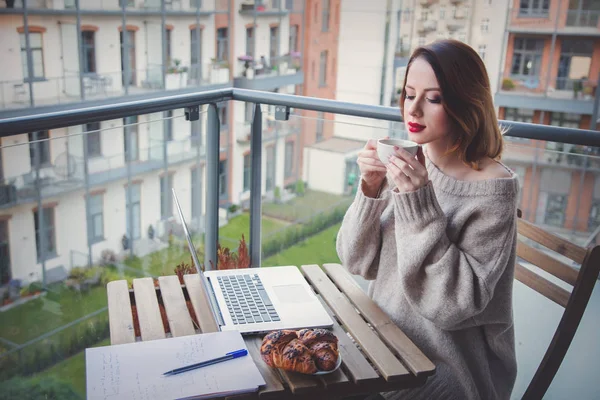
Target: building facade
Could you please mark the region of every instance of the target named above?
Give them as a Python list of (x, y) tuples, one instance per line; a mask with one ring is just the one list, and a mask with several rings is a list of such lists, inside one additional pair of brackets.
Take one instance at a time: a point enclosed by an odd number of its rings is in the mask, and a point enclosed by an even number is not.
[[(598, 128), (594, 122), (598, 117), (598, 97), (597, 86), (600, 73), (600, 3), (582, 0), (551, 0), (547, 1), (511, 1), (504, 38), (505, 43), (495, 98), (501, 119), (523, 122), (593, 130)], [(531, 143), (528, 139), (510, 143), (506, 160), (521, 178), (523, 185), (520, 205), (527, 219), (578, 239), (584, 243), (597, 237), (597, 229), (600, 224), (600, 172), (597, 160), (597, 149), (549, 142)]]
[[(58, 110), (65, 104), (84, 102), (95, 105), (146, 98), (167, 93), (186, 93), (232, 86), (242, 88), (323, 97), (323, 87), (305, 83), (304, 65), (318, 61), (324, 51), (335, 58), (333, 7), (340, 7), (336, 0), (328, 8), (320, 1), (313, 2), (319, 9), (319, 25), (326, 18), (331, 28), (314, 28), (303, 0), (113, 1), (28, 0), (26, 13), (20, 0), (10, 8), (0, 4), (0, 51), (7, 56), (1, 66), (2, 118), (21, 114), (32, 107), (39, 112)], [(170, 188), (176, 189), (185, 217), (195, 232), (202, 232), (204, 224), (207, 107), (203, 107), (199, 121), (188, 122), (180, 109), (2, 138), (0, 212), (0, 278), (2, 285), (12, 279), (49, 282), (61, 278), (74, 266), (99, 263), (106, 249), (121, 255), (143, 255), (164, 247), (170, 232), (177, 231), (179, 222), (174, 213)], [(272, 107), (263, 106), (262, 191), (267, 200), (301, 178), (303, 146), (316, 140), (311, 127), (303, 127), (307, 119), (294, 109), (289, 121), (278, 120)], [(225, 102), (217, 104), (220, 123), (219, 199), (224, 223), (229, 206), (247, 204), (250, 186), (249, 134), (254, 108), (251, 104)], [(329, 62), (328, 79), (334, 83)]]

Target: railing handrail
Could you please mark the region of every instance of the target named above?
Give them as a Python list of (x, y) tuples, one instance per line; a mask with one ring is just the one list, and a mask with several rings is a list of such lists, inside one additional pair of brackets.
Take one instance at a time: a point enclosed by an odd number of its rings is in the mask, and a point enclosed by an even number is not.
[[(4, 137), (43, 130), (55, 129), (64, 127), (151, 113), (174, 109), (233, 100), (260, 104), (285, 106), (293, 108), (396, 122), (403, 122), (398, 108), (347, 102), (327, 99), (234, 88), (229, 88), (190, 93), (168, 94), (158, 97), (143, 99), (125, 100), (102, 105), (87, 106), (83, 103), (74, 104), (59, 111), (43, 112), (34, 108), (26, 110), (17, 116), (0, 119), (0, 137)], [(500, 124), (507, 129), (506, 136), (590, 146), (600, 147), (600, 134), (596, 131), (501, 120)]]

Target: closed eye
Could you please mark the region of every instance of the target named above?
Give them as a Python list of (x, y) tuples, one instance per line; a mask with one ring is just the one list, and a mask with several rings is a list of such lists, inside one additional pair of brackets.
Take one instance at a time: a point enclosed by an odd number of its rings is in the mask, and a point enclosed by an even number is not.
[(441, 99), (439, 98), (429, 99), (429, 98), (427, 99), (430, 103), (437, 104), (441, 103)]
[(416, 96), (413, 95), (413, 96), (406, 95), (406, 99), (411, 100), (413, 100)]

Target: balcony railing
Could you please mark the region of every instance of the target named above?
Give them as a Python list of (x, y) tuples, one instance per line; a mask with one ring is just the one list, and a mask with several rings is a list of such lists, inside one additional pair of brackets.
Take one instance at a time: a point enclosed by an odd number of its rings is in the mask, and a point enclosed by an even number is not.
[[(280, 94), (229, 88), (209, 91), (124, 100), (101, 106), (72, 105), (59, 111), (41, 113), (34, 108), (0, 120), (4, 182), (0, 187), (0, 230), (10, 227), (0, 245), (0, 298), (5, 307), (0, 315), (0, 380), (15, 376), (50, 376), (55, 370), (75, 370), (71, 360), (82, 360), (84, 348), (107, 344), (106, 280), (173, 274), (174, 267), (191, 261), (181, 233), (181, 225), (173, 215), (170, 187), (176, 190), (200, 257), (208, 265), (217, 258), (217, 243), (235, 251), (243, 234), (249, 245), (252, 266), (336, 262), (335, 235), (360, 181), (356, 158), (367, 138), (407, 137), (398, 109)], [(600, 196), (595, 182), (600, 182), (599, 132), (501, 121), (508, 129), (503, 160), (521, 179), (520, 207), (524, 217), (581, 244), (598, 241), (600, 225)], [(246, 102), (252, 104), (252, 118), (247, 126), (222, 129), (218, 104), (231, 100), (231, 113)], [(34, 152), (25, 133), (49, 130), (42, 158)], [(37, 281), (48, 289), (43, 299), (23, 307), (17, 303), (35, 297)], [(61, 376), (66, 380), (85, 393), (85, 373)], [(80, 126), (100, 122), (101, 136)], [(337, 114), (335, 119), (314, 119), (314, 112)], [(123, 125), (122, 119), (137, 114), (139, 122)], [(250, 134), (249, 143), (238, 143), (240, 132)], [(2, 246), (11, 242), (10, 260)], [(29, 187), (22, 182), (27, 174)]]
[(598, 22), (600, 18), (600, 10), (568, 10), (567, 13), (566, 26), (571, 27), (577, 27), (594, 28), (598, 27)]
[[(161, 12), (162, 8), (161, 0), (79, 0), (79, 6), (82, 11), (87, 11), (91, 10), (98, 11), (103, 10), (112, 12), (121, 10), (123, 5), (129, 11), (135, 10)], [(175, 11), (189, 13), (200, 12), (204, 13), (210, 11), (207, 7), (210, 3), (200, 0), (164, 0), (165, 12), (171, 12)], [(76, 10), (76, 0), (27, 0), (27, 8), (32, 11), (39, 10)], [(11, 8), (4, 2), (0, 3), (0, 8), (8, 8), (23, 9), (23, 0), (15, 0), (14, 4)], [(223, 1), (217, 1), (216, 10), (227, 10), (227, 4), (223, 9)]]

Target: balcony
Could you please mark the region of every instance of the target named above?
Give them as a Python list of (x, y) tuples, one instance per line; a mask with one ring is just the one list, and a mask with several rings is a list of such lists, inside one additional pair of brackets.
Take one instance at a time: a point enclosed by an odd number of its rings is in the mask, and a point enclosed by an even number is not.
[[(157, 93), (167, 90), (211, 90), (225, 87), (229, 81), (229, 68), (227, 63), (210, 62), (202, 65), (180, 66), (177, 71), (170, 68), (164, 68), (158, 64), (149, 64), (147, 69), (140, 69), (129, 72), (129, 79), (124, 79), (126, 73), (120, 72), (101, 72), (90, 74), (83, 74), (80, 81), (79, 72), (66, 70), (63, 76), (57, 77), (48, 77), (41, 81), (32, 82), (33, 96), (31, 96), (29, 84), (21, 80), (11, 81), (0, 81), (0, 104), (3, 109), (20, 109), (30, 107), (32, 98), (35, 106), (41, 106), (72, 103), (87, 100), (95, 101), (121, 97), (127, 95), (142, 95), (150, 93)], [(83, 93), (81, 89), (83, 83)]]
[(461, 13), (457, 12), (454, 16), (446, 21), (446, 26), (448, 30), (452, 32), (457, 31), (466, 27), (467, 22), (465, 18), (464, 13), (460, 12)]
[[(122, 13), (122, 6), (124, 2), (128, 15), (160, 15), (162, 12), (162, 5), (161, 0), (80, 0), (79, 5), (82, 15), (91, 15), (100, 12), (107, 15), (118, 15)], [(174, 15), (188, 16), (196, 14), (203, 16), (212, 14), (216, 11), (223, 11), (228, 9), (226, 3), (224, 6), (222, 0), (217, 0), (216, 9), (207, 9), (207, 1), (197, 0), (164, 0), (164, 8), (167, 15)], [(38, 14), (53, 15), (75, 15), (76, 11), (76, 5), (75, 0), (27, 0), (27, 7), (30, 13), (34, 15)], [(23, 0), (14, 0), (14, 4), (10, 7), (4, 2), (0, 3), (0, 13), (8, 13), (19, 14), (23, 12)]]
[(563, 78), (554, 78), (549, 85), (544, 84), (545, 78), (537, 76), (513, 76), (504, 76), (500, 90), (495, 97), (495, 105), (503, 107), (531, 108), (557, 112), (568, 112), (586, 114), (592, 114), (594, 98), (597, 86), (597, 81), (586, 79), (586, 80)]
[(600, 26), (599, 22), (600, 18), (600, 10), (568, 10), (566, 16), (565, 27), (562, 29), (567, 33), (589, 34), (596, 35), (600, 33)]
[(283, 16), (288, 15), (289, 11), (284, 6), (281, 0), (259, 1), (251, 1), (245, 0), (241, 3), (239, 11), (240, 15), (247, 16), (257, 17), (264, 16)]
[(423, 7), (428, 7), (436, 3), (438, 3), (439, 0), (419, 0), (419, 4)]
[(419, 21), (418, 20), (417, 31), (420, 33), (424, 34), (435, 31), (437, 28), (437, 21), (433, 20), (429, 20), (421, 21), (423, 20)]
[[(335, 262), (335, 233), (357, 187), (356, 157), (367, 137), (406, 137), (397, 109), (229, 88), (219, 90), (131, 99), (101, 106), (70, 105), (48, 112), (33, 108), (8, 117), (0, 115), (1, 149), (4, 182), (0, 187), (3, 245), (9, 244), (10, 254), (4, 246), (0, 267), (2, 310), (0, 314), (0, 379), (58, 376), (84, 398), (86, 377), (80, 364), (86, 348), (108, 344), (105, 282), (142, 276), (155, 277), (173, 273), (175, 266), (188, 263), (190, 256), (169, 199), (170, 187), (176, 190), (201, 260), (216, 260), (217, 244), (234, 250), (244, 234), (254, 264), (263, 266), (294, 265), (310, 256), (310, 263)], [(595, 132), (501, 121), (509, 127), (503, 160), (521, 179), (520, 207), (525, 218), (582, 245), (598, 242), (600, 198), (596, 188), (600, 171), (600, 139)], [(562, 309), (519, 283), (513, 289), (518, 375), (512, 398), (520, 398), (550, 341)], [(547, 395), (553, 398), (595, 398), (600, 351), (595, 341), (599, 327), (600, 292), (596, 289), (572, 346)], [(219, 109), (212, 104), (233, 100), (233, 110), (248, 100), (262, 105), (263, 130), (254, 137), (266, 145), (249, 149), (246, 143), (219, 143), (226, 134), (217, 135)], [(307, 118), (293, 112), (288, 121), (271, 121), (274, 106), (336, 114), (341, 120)], [(49, 129), (49, 139), (43, 141), (43, 152), (36, 151), (24, 133)], [(261, 206), (262, 215), (235, 208), (250, 199)], [(316, 146), (298, 147), (297, 134), (310, 142), (316, 133), (320, 138)], [(100, 122), (100, 137), (81, 125)], [(138, 121), (124, 126), (121, 119), (138, 114)], [(256, 158), (263, 171), (251, 168), (247, 161)], [(237, 125), (231, 127), (235, 138), (246, 132)], [(190, 104), (203, 105), (196, 116)], [(270, 135), (269, 129), (287, 133)], [(42, 295), (34, 289), (46, 286)], [(185, 110), (194, 121), (184, 118)]]
[(243, 56), (238, 59), (238, 72), (234, 79), (234, 87), (257, 90), (273, 90), (285, 86), (302, 84), (304, 81), (304, 74), (301, 70), (301, 54), (295, 51), (294, 53), (282, 56), (272, 57), (267, 61), (266, 59), (254, 60), (251, 57)]

